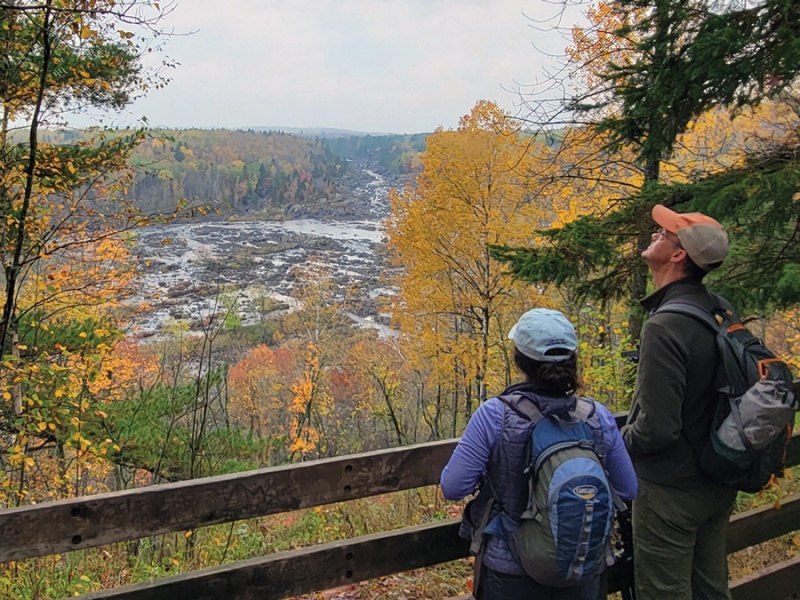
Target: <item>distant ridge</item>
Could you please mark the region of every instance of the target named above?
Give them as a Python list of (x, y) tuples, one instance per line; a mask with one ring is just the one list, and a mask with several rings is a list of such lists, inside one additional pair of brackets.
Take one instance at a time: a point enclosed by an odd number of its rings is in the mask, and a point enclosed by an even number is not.
[(270, 131), (287, 133), (306, 137), (325, 138), (331, 139), (336, 138), (363, 136), (372, 136), (399, 135), (397, 134), (382, 132), (369, 132), (357, 131), (333, 128), (317, 127), (300, 128), (296, 127), (264, 126), (242, 128), (240, 129), (262, 132)]

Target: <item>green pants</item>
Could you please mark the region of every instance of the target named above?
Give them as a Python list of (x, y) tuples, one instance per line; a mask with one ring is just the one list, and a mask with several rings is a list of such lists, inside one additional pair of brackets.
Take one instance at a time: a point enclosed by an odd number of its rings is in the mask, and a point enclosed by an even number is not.
[(691, 489), (676, 489), (640, 480), (638, 497), (633, 502), (634, 567), (638, 600), (730, 600), (726, 546), (726, 534), (728, 522), (736, 496), (736, 490), (713, 484), (704, 484)]

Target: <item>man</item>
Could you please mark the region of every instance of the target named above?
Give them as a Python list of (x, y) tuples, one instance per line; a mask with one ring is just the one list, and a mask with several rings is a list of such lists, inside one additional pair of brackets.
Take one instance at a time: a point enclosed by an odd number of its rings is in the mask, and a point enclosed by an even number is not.
[(655, 291), (641, 302), (651, 316), (642, 329), (636, 387), (630, 417), (622, 433), (639, 478), (639, 494), (633, 503), (634, 561), (638, 600), (705, 600), (730, 599), (725, 543), (727, 524), (736, 496), (736, 490), (710, 481), (698, 467), (697, 457), (701, 448), (708, 443), (712, 418), (716, 404), (715, 379), (719, 358), (714, 334), (699, 321), (685, 314), (653, 313), (664, 303), (678, 298), (712, 309), (715, 304), (702, 282), (707, 272), (719, 266), (728, 254), (728, 239), (723, 227), (715, 220), (700, 213), (680, 214), (658, 204), (652, 211), (653, 220), (660, 228), (652, 237), (650, 245), (642, 254), (652, 275)]

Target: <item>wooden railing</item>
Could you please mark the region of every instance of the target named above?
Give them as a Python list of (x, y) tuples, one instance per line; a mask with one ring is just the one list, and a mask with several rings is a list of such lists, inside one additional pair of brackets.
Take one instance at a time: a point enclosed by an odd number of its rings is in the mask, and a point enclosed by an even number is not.
[[(123, 491), (0, 511), (0, 562), (53, 554), (250, 518), (437, 484), (441, 472), (458, 440), (443, 441), (293, 465)], [(452, 519), (282, 552), (146, 582), (87, 594), (80, 599), (181, 600), (280, 599), (467, 557), (467, 545), (457, 535), (459, 519)], [(734, 552), (800, 529), (800, 495), (783, 500), (782, 508), (762, 507), (733, 517), (729, 528), (728, 551)], [(780, 599), (800, 591), (800, 560), (795, 559), (731, 583), (735, 600)], [(800, 434), (794, 434), (786, 461), (791, 465), (800, 464)]]

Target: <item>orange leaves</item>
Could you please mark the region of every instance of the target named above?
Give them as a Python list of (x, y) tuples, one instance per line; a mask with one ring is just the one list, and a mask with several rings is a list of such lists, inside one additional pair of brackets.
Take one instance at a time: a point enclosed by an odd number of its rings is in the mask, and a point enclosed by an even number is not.
[(302, 369), (290, 387), (292, 395), (289, 410), (293, 417), (293, 423), (289, 431), (290, 447), (290, 452), (297, 452), (304, 456), (320, 449), (321, 429), (332, 408), (332, 398), (328, 387), (326, 374), (320, 369), (320, 347), (310, 342), (305, 345), (302, 354), (303, 362)]
[(748, 156), (785, 143), (800, 126), (800, 117), (792, 103), (773, 100), (766, 100), (757, 107), (738, 110), (735, 117), (731, 110), (717, 109), (704, 113), (689, 125), (686, 133), (679, 135), (673, 158), (663, 166), (664, 175), (671, 181), (688, 181), (720, 171), (741, 166)]
[(229, 370), (229, 383), (231, 394), (231, 400), (229, 408), (231, 419), (240, 426), (246, 428), (263, 437), (267, 437), (272, 433), (285, 433), (289, 426), (289, 420), (286, 413), (286, 390), (293, 375), (293, 361), (279, 360), (274, 352), (265, 345), (259, 345)]
[(263, 345), (253, 349), (228, 371), (230, 395), (229, 412), (231, 419), (236, 425), (264, 438), (282, 436), (287, 440), (289, 454), (302, 457), (317, 457), (329, 455), (340, 437), (351, 447), (359, 441), (351, 439), (350, 432), (342, 430), (342, 421), (352, 418), (358, 408), (352, 398), (360, 387), (360, 379), (349, 369), (350, 363), (343, 358), (335, 363), (329, 363), (324, 351), (327, 346), (315, 344), (308, 340), (293, 339), (275, 350)]
[[(117, 345), (120, 333), (110, 315), (114, 305), (123, 297), (133, 275), (126, 245), (114, 239), (103, 239), (92, 245), (87, 245), (40, 258), (22, 285), (18, 304), (27, 316), (19, 320), (20, 343), (16, 345), (21, 357), (6, 372), (8, 386), (15, 386), (20, 399), (19, 425), (34, 438), (48, 440), (56, 436), (66, 441), (66, 455), (60, 458), (26, 449), (24, 454), (38, 465), (15, 483), (15, 493), (28, 493), (33, 500), (41, 498), (41, 490), (51, 489), (50, 496), (68, 490), (81, 489), (80, 485), (56, 486), (48, 479), (60, 461), (77, 461), (87, 468), (98, 468), (94, 460), (106, 454), (108, 444), (83, 431), (86, 421), (106, 418), (107, 414), (101, 407), (107, 403), (119, 400), (145, 380), (154, 367), (124, 344)], [(72, 470), (74, 477), (80, 477), (80, 471)]]
[(601, 81), (602, 65), (609, 62), (619, 65), (629, 64), (635, 53), (635, 45), (637, 41), (632, 31), (623, 37), (614, 33), (627, 24), (623, 13), (615, 9), (612, 2), (601, 1), (585, 11), (590, 25), (585, 28), (575, 27), (572, 31), (573, 44), (566, 49), (569, 59), (581, 66), (579, 75), (588, 86), (592, 87)]
[(290, 439), (290, 451), (305, 455), (318, 449), (319, 431), (313, 424), (326, 414), (330, 396), (324, 392), (326, 374), (320, 367), (318, 350), (311, 344), (300, 346), (294, 342), (290, 347), (283, 347), (275, 351), (264, 345), (258, 346), (229, 370), (229, 384), (231, 393), (230, 414), (233, 421), (263, 437), (282, 434)]

